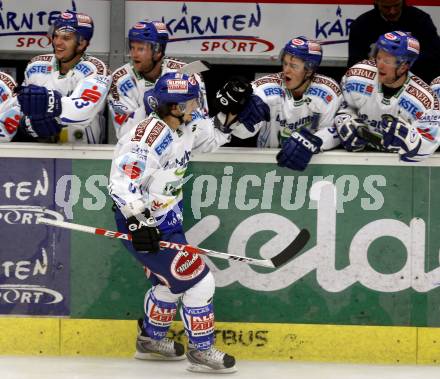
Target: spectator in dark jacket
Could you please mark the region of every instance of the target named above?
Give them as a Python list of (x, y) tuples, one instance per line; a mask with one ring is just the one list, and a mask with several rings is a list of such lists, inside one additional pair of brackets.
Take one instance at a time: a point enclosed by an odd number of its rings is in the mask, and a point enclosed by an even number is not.
[(420, 41), (421, 54), (411, 70), (415, 74), (428, 83), (436, 77), (440, 75), (440, 39), (437, 33), (437, 30), (429, 14), (413, 6), (408, 6), (404, 0), (374, 0), (374, 9), (363, 14), (353, 21), (350, 27), (349, 42), (349, 49), (348, 68), (360, 61), (368, 58), (371, 46), (378, 38), (381, 35), (392, 31), (399, 30), (409, 32)]

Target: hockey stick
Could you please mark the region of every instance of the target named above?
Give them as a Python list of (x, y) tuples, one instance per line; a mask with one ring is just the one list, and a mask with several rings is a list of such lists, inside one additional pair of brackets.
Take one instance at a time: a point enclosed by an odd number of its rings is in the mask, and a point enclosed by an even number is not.
[[(160, 247), (173, 249), (190, 253), (198, 254), (230, 260), (242, 262), (247, 264), (260, 266), (264, 267), (275, 268), (279, 267), (287, 262), (302, 250), (310, 238), (310, 234), (307, 229), (302, 229), (296, 238), (282, 251), (274, 257), (270, 259), (258, 259), (210, 250), (185, 244), (175, 243), (167, 241), (160, 241)], [(39, 217), (36, 221), (37, 224), (42, 224), (64, 228), (93, 234), (102, 235), (107, 237), (127, 240), (131, 240), (131, 235), (100, 228), (96, 228), (88, 226), (50, 219)]]
[(179, 73), (188, 75), (197, 74), (202, 72), (207, 71), (210, 69), (210, 65), (207, 61), (203, 61), (199, 60), (198, 61), (194, 61), (183, 66), (178, 70)]
[(383, 141), (382, 136), (378, 133), (377, 133), (370, 131), (367, 125), (360, 127), (357, 130), (360, 137), (369, 143), (374, 147), (380, 150), (384, 150)]

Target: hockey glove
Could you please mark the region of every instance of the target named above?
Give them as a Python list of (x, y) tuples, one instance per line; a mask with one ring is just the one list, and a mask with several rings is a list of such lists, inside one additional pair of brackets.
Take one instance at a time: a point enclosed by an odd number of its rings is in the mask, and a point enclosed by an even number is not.
[(214, 105), (218, 112), (222, 112), (226, 115), (230, 113), (233, 114), (238, 114), (244, 107), (246, 103), (251, 96), (253, 91), (250, 82), (245, 79), (240, 77), (236, 77), (228, 81), (221, 89), (217, 91), (216, 96), (214, 100)]
[(368, 143), (365, 139), (361, 138), (358, 129), (363, 128), (368, 128), (368, 126), (359, 119), (354, 119), (351, 115), (347, 114), (340, 114), (335, 116), (335, 123), (336, 129), (340, 138), (342, 146), (349, 152), (355, 152), (360, 151), (364, 149)]
[(280, 151), (276, 157), (279, 166), (289, 168), (293, 170), (304, 171), (310, 161), (313, 154), (318, 154), (323, 142), (319, 137), (314, 135), (306, 129), (303, 129), (299, 131), (294, 131), (290, 137), (284, 142)]
[(23, 122), (23, 126), (27, 134), (35, 138), (46, 138), (50, 137), (57, 136), (63, 127), (54, 118), (50, 117), (37, 117), (39, 116), (31, 117), (26, 116), (22, 118)]
[(44, 87), (34, 85), (30, 85), (17, 88), (18, 97), (17, 98), (20, 105), (22, 113), (28, 116), (36, 116), (40, 118), (47, 117), (57, 117), (61, 114), (62, 108), (61, 100), (62, 96), (58, 91), (48, 89)]
[(400, 156), (400, 160), (410, 162), (414, 161), (412, 158), (416, 156), (420, 148), (422, 142), (421, 137), (417, 129), (412, 126), (405, 123), (390, 115), (383, 115), (382, 119), (383, 137), (383, 143), (384, 147), (390, 150), (397, 150)]
[(127, 218), (126, 223), (132, 237), (132, 243), (135, 250), (139, 252), (155, 252), (159, 250), (160, 234), (156, 226), (156, 221), (151, 215), (149, 210), (145, 210), (143, 214), (141, 214)]
[(242, 111), (238, 115), (238, 120), (251, 132), (255, 132), (255, 125), (263, 121), (270, 121), (270, 109), (268, 105), (259, 97), (253, 94)]

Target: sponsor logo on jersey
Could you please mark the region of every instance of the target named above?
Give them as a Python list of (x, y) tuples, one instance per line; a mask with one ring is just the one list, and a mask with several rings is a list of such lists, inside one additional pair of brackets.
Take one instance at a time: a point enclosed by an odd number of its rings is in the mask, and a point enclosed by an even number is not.
[(14, 134), (18, 128), (18, 127), (20, 124), (20, 119), (21, 119), (20, 115), (16, 115), (13, 117), (6, 117), (3, 122), (4, 123), (6, 132), (10, 135)]
[(1, 85), (0, 83), (0, 103), (1, 103), (7, 100), (8, 96), (8, 94), (6, 92), (6, 87)]
[(417, 130), (420, 135), (424, 138), (430, 141), (434, 141), (435, 139), (431, 132), (430, 128), (422, 128), (418, 127)]
[(27, 75), (29, 76), (33, 74), (39, 73), (46, 74), (50, 74), (52, 71), (52, 66), (44, 65), (34, 65), (27, 70)]
[(426, 94), (423, 90), (417, 88), (411, 85), (408, 85), (407, 89), (406, 87), (406, 92), (407, 92), (413, 96), (423, 104), (426, 109), (430, 109), (432, 105), (432, 101), (431, 100)]
[(374, 71), (359, 67), (351, 67), (348, 71), (347, 70), (346, 77), (355, 76), (363, 77), (371, 80), (375, 79), (377, 73)]
[(329, 79), (320, 75), (315, 75), (313, 81), (314, 83), (321, 84), (325, 85), (332, 89), (334, 93), (338, 96), (342, 93), (340, 88), (336, 83)]
[[(196, 277), (202, 273), (205, 268), (205, 264), (203, 260), (200, 255), (186, 252), (180, 251), (173, 260), (171, 264), (171, 272), (173, 276), (177, 279), (182, 280), (190, 280)], [(170, 248), (174, 248), (171, 245)]]
[(166, 67), (172, 70), (176, 70), (179, 69), (185, 65), (185, 63), (180, 61), (174, 60), (168, 60), (166, 63)]
[(112, 83), (110, 87), (110, 92), (112, 96), (115, 101), (119, 101), (120, 97), (118, 92), (117, 87), (115, 84), (116, 83)]
[(431, 82), (431, 86), (438, 84), (440, 84), (440, 76), (436, 78)]
[(398, 105), (408, 113), (415, 119), (419, 119), (423, 114), (423, 113), (420, 108), (409, 99), (405, 97), (401, 97), (398, 103)]
[(352, 92), (356, 92), (370, 96), (371, 96), (373, 90), (373, 86), (370, 84), (365, 84), (367, 83), (348, 81), (344, 86), (344, 90), (348, 93)]
[(162, 154), (167, 148), (173, 140), (173, 139), (170, 132), (168, 132), (165, 136), (155, 148), (155, 150), (158, 155), (162, 155)]
[(7, 86), (11, 91), (12, 93), (14, 90), (16, 85), (15, 84), (13, 80), (7, 75), (3, 73), (0, 73), (0, 81), (1, 81), (7, 85)]
[(255, 80), (253, 83), (255, 87), (258, 87), (265, 84), (270, 83), (274, 83), (280, 85), (282, 84), (282, 79), (276, 74), (272, 76), (266, 76), (262, 78)]
[(312, 96), (315, 96), (320, 98), (327, 104), (334, 98), (326, 91), (320, 88), (319, 88), (312, 86), (308, 89), (307, 93)]
[(270, 87), (264, 89), (264, 94), (267, 96), (284, 96), (284, 91), (279, 87)]
[(80, 63), (75, 66), (75, 70), (80, 72), (84, 74), (84, 76), (87, 76), (91, 74), (92, 72), (91, 68), (87, 66), (87, 65), (83, 63)]
[(158, 137), (162, 131), (166, 126), (167, 125), (159, 121), (158, 120), (149, 133), (146, 139), (146, 142), (148, 146), (151, 146)]
[(88, 56), (87, 60), (93, 64), (96, 68), (97, 70), (97, 74), (102, 75), (103, 75), (107, 72), (106, 67), (104, 63), (98, 59), (94, 57), (90, 56)]
[(410, 78), (430, 93), (432, 92), (432, 90), (430, 86), (420, 78), (414, 75)]
[(128, 74), (127, 70), (125, 68), (121, 68), (115, 72), (114, 73), (112, 77), (112, 81), (115, 85), (119, 79), (123, 76)]
[(47, 62), (51, 62), (53, 58), (53, 55), (40, 55), (31, 59), (30, 62), (31, 63), (38, 61)]
[(131, 79), (130, 77), (129, 77), (120, 84), (118, 86), (120, 93), (121, 91), (124, 96), (127, 96), (128, 92), (133, 89), (135, 88), (135, 84)]
[(121, 169), (121, 171), (131, 179), (134, 180), (139, 178), (144, 170), (145, 170), (145, 162), (135, 160), (131, 160), (133, 159), (129, 157), (124, 157), (119, 165)]
[(292, 123), (287, 123), (287, 120), (283, 119), (280, 118), (280, 115), (277, 115), (276, 120), (280, 125), (280, 127), (284, 128), (284, 127), (288, 128), (291, 132), (287, 132), (286, 137), (290, 137), (292, 131), (296, 130), (302, 126), (308, 125), (311, 123), (312, 117), (313, 116), (309, 115), (303, 117)]
[(131, 148), (131, 153), (135, 154), (142, 160), (146, 160), (148, 152), (148, 148), (144, 148), (138, 145), (136, 145)]
[(93, 103), (97, 103), (100, 99), (102, 95), (101, 92), (98, 91), (98, 87), (96, 86), (91, 87), (93, 88), (86, 88), (82, 93), (80, 96), (80, 98), (86, 101), (89, 101)]
[(130, 140), (134, 142), (138, 142), (141, 140), (145, 133), (145, 131), (150, 123), (154, 121), (151, 119), (147, 119), (145, 120), (144, 120), (138, 124), (135, 131), (134, 136), (134, 137)]

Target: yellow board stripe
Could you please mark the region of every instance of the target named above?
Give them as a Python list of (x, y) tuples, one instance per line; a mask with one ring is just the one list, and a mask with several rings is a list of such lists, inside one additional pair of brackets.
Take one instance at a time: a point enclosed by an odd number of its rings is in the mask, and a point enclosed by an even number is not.
[[(221, 349), (236, 356), (237, 359), (258, 360), (282, 360), (361, 363), (425, 364), (440, 364), (440, 328), (328, 325), (306, 324), (242, 323), (231, 323), (217, 322), (216, 327), (216, 345)], [(136, 322), (123, 320), (76, 319), (24, 317), (0, 317), (0, 354), (11, 355), (57, 355), (131, 357), (135, 350)], [(169, 335), (178, 340), (186, 342), (181, 322), (174, 322)]]

